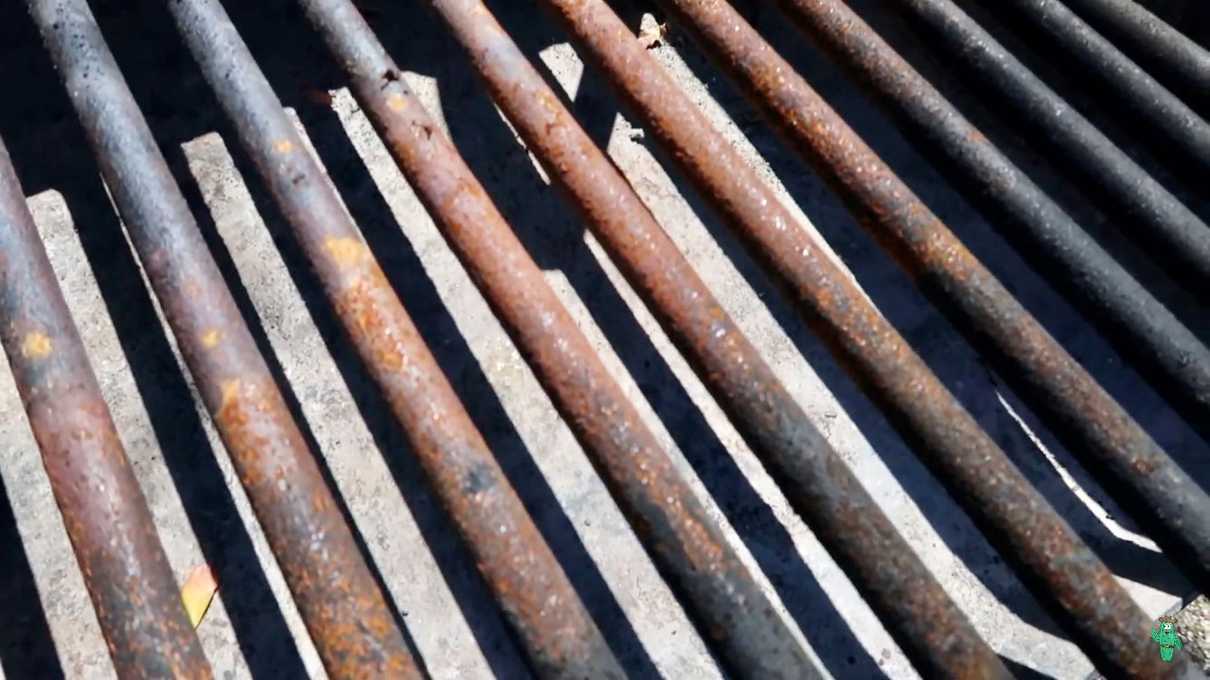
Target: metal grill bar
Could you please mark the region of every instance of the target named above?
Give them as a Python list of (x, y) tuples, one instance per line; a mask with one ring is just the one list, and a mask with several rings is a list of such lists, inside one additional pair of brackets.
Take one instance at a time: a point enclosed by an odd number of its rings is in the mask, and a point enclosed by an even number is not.
[(1172, 91), (1204, 115), (1210, 107), (1210, 52), (1150, 12), (1143, 5), (1131, 0), (1066, 0), (1066, 4), (1104, 35), (1110, 38), (1130, 54), (1131, 58), (1143, 65)]
[(860, 221), (920, 284), (923, 291), (964, 332), (973, 345), (986, 347), (1002, 367), (1001, 373), (1027, 396), (1056, 432), (1096, 470), (1107, 474), (1142, 503), (1138, 518), (1162, 542), (1192, 556), (1185, 566), (1196, 581), (1210, 582), (1210, 498), (1036, 321), (888, 167), (772, 48), (728, 5), (690, 0), (666, 0), (664, 4), (691, 26), (722, 65), (743, 86), (785, 137), (853, 208)]
[(418, 677), (417, 668), (374, 580), (234, 302), (184, 200), (84, 0), (28, 0), (28, 7), (84, 128), (105, 179), (185, 359), (222, 438), (326, 668), (331, 677)]
[[(765, 186), (715, 131), (607, 6), (595, 0), (548, 0), (572, 32), (691, 177), (764, 261), (793, 288), (805, 317), (844, 360), (860, 382), (1001, 551), (1017, 567), (1041, 601), (1049, 603), (1098, 665), (1111, 673), (1144, 677), (1167, 671), (1146, 642), (1147, 619), (1095, 555), (1025, 479), (898, 334), (841, 271), (822, 254), (820, 245), (799, 226)], [(925, 259), (969, 258), (960, 243), (912, 243)], [(893, 176), (868, 162), (858, 166), (872, 184), (891, 182)], [(901, 202), (881, 209), (909, 217), (915, 209)], [(827, 135), (834, 121), (817, 121), (815, 133)], [(856, 151), (847, 139), (833, 152), (842, 155)], [(963, 276), (979, 278), (971, 262)]]
[(739, 677), (817, 677), (815, 670), (741, 562), (576, 327), (533, 262), (447, 138), (400, 79), (398, 69), (350, 3), (344, 0), (302, 0), (301, 4), (338, 59), (350, 73), (354, 93), (378, 129), (399, 165), (505, 325), (590, 457), (666, 579), (685, 603), (704, 639), (722, 653), (723, 660)]
[[(597, 235), (685, 353), (751, 445), (774, 474), (794, 506), (847, 571), (918, 666), (936, 675), (973, 673), (989, 677), (1005, 673), (997, 657), (971, 630), (967, 621), (792, 399), (613, 165), (587, 135), (480, 1), (441, 2), (434, 5), (470, 56), (498, 102), (544, 165), (576, 200)], [(737, 634), (727, 654), (740, 669), (749, 648)]]
[[(1103, 672), (1114, 677), (1205, 678), (1184, 656), (1163, 663), (1147, 636), (1151, 622), (1061, 516), (1034, 489), (825, 249), (794, 218), (602, 0), (546, 0), (677, 162), (766, 267), (787, 287), (801, 313), (1028, 586)], [(270, 373), (84, 0), (26, 0), (187, 365), (222, 437), (329, 677), (423, 677)], [(738, 678), (816, 678), (822, 676), (553, 292), (545, 277), (350, 0), (296, 0), (348, 76), (355, 98), (572, 431), (723, 670)], [(1000, 678), (1010, 675), (855, 476), (804, 413), (605, 153), (590, 138), (480, 0), (431, 0), (529, 149), (568, 193), (588, 225), (812, 530), (916, 666), (927, 677)], [(175, 0), (166, 8), (286, 221), (289, 222), (348, 336), (405, 434), (533, 669), (542, 678), (625, 678), (625, 672), (442, 372), (331, 183), (307, 146), (218, 0)], [(1061, 439), (1200, 585), (1210, 585), (1210, 498), (1058, 344), (887, 166), (729, 4), (713, 0), (661, 0), (979, 350), (987, 352)], [(0, 143), (0, 336), (119, 677), (211, 676), (4, 146)], [(1051, 276), (1195, 420), (1210, 414), (1210, 351), (841, 0), (781, 0), (781, 7), (869, 90), (1030, 261)], [(1075, 173), (1105, 191), (1141, 226), (1136, 238), (1160, 232), (1158, 253), (1183, 258), (1178, 275), (1193, 290), (1210, 282), (1210, 229), (947, 0), (901, 0), (899, 7), (942, 37), (958, 62), (988, 81), (1073, 163)], [(1058, 1), (1016, 0), (1013, 5), (1165, 131), (1185, 153), (1210, 168), (1210, 126)], [(1066, 0), (1088, 20), (1121, 39), (1165, 80), (1189, 88), (1210, 83), (1210, 56), (1190, 41), (1157, 44), (1179, 33), (1122, 0)]]
[[(1131, 228), (1127, 235), (1161, 262), (1173, 264), (1164, 269), (1194, 292), (1210, 287), (1210, 228), (1071, 106), (1045, 84), (950, 0), (896, 0), (895, 6), (939, 39), (936, 45), (951, 57), (951, 63), (968, 74), (972, 83), (992, 94), (1001, 105), (1014, 112), (1018, 120), (1053, 147), (1055, 157), (1086, 185), (1131, 220), (1116, 223)], [(1197, 421), (1204, 422), (1210, 415), (1210, 396), (1202, 392), (1191, 405)]]
[(1136, 115), (1147, 121), (1144, 130), (1153, 131), (1171, 144), (1166, 147), (1168, 153), (1183, 156), (1191, 165), (1190, 171), (1203, 176), (1210, 168), (1210, 125), (1155, 79), (1132, 61), (1059, 1), (1010, 0), (992, 4), (1004, 11), (1014, 11), (1025, 18), (1033, 28), (1046, 35), (1081, 67), (1081, 75), (1099, 82), (1102, 90), (1109, 96), (1122, 101)]
[[(588, 677), (621, 678), (623, 674), (600, 633), (428, 349), (339, 200), (335, 188), (309, 152), (223, 9), (215, 0), (184, 0), (168, 5), (175, 22), (260, 173), (303, 246), (345, 328), (410, 439), (425, 470), (528, 653), (534, 669), (546, 678)], [(529, 279), (512, 290), (528, 290), (534, 283)]]
[(5, 145), (0, 141), (0, 335), (65, 526), (117, 672), (122, 677), (210, 678), (212, 674), (180, 601), (179, 592), (138, 483), (132, 471), (29, 210)]
[(905, 136), (934, 160), (950, 181), (964, 190), (964, 195), (987, 213), (991, 221), (1031, 264), (1051, 275), (1050, 280), (1094, 321), (1119, 351), (1133, 359), (1162, 392), (1176, 395), (1177, 400), (1195, 403), (1210, 393), (1210, 351), (1162, 304), (1147, 291), (1054, 202), (841, 0), (783, 0), (782, 7), (823, 49), (867, 87), (905, 132)]

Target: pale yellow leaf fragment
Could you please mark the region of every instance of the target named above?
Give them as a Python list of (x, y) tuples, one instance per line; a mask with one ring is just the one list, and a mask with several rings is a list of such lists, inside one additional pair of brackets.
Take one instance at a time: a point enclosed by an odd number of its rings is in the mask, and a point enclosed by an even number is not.
[(207, 610), (217, 590), (218, 584), (209, 566), (204, 564), (192, 569), (181, 588), (181, 596), (191, 624), (195, 628), (199, 625)]

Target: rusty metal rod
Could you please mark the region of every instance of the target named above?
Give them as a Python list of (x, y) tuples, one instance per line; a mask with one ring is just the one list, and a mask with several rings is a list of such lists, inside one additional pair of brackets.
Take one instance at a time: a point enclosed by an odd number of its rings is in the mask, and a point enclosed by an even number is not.
[[(572, 195), (590, 226), (753, 449), (769, 469), (793, 505), (847, 573), (921, 672), (928, 677), (994, 677), (1007, 675), (999, 659), (982, 640), (832, 448), (818, 432), (605, 154), (596, 146), (510, 38), (479, 2), (439, 3), (438, 8), (488, 84), (498, 104), (553, 178)], [(382, 61), (379, 66), (393, 69), (393, 63)]]
[(728, 660), (740, 658), (736, 673), (761, 677), (818, 677), (816, 671), (749, 574), (593, 352), (520, 243), (446, 137), (398, 77), (398, 70), (351, 4), (342, 0), (310, 0), (303, 2), (313, 22), (353, 78), (353, 90), (403, 170), (496, 311), (599, 470), (651, 554), (695, 620), (704, 638)]
[(1105, 36), (1111, 39), (1169, 88), (1204, 115), (1210, 112), (1210, 51), (1148, 10), (1144, 5), (1132, 0), (1066, 0), (1065, 4)]
[[(748, 27), (726, 32), (692, 0), (667, 0), (688, 19), (782, 133), (848, 201), (905, 268), (923, 278), (925, 291), (974, 344), (991, 348), (1001, 372), (1094, 474), (1130, 495), (1132, 514), (1162, 545), (1183, 557), (1177, 560), (1195, 583), (1210, 582), (1210, 498), (1031, 316), (826, 104), (797, 73)], [(916, 113), (924, 130), (909, 128), (909, 136), (924, 136), (933, 128), (942, 128), (949, 157), (961, 159), (950, 174), (993, 179), (974, 192), (1003, 200), (1020, 188), (1024, 194), (1014, 200), (1026, 213), (1005, 231), (1010, 239), (1031, 234), (1028, 254), (1074, 265), (1086, 299), (1113, 314), (1119, 309), (1135, 313), (1131, 319), (1154, 330), (1140, 340), (1155, 339), (1172, 351), (1165, 357), (1176, 376), (1204, 386), (1197, 393), (1210, 402), (1210, 352), (1031, 183), (842, 2), (834, 0), (786, 0), (782, 2), (803, 25), (816, 23), (817, 32), (867, 73), (881, 65), (874, 77), (890, 98), (903, 100), (896, 108)], [(864, 182), (862, 168), (879, 168), (875, 175), (888, 180), (878, 183)], [(1030, 219), (1040, 210), (1059, 224)], [(950, 253), (944, 260), (929, 256), (938, 249)], [(768, 71), (782, 74), (777, 80), (759, 78)], [(1152, 355), (1151, 349), (1139, 348), (1137, 354)]]
[(234, 301), (158, 148), (84, 0), (27, 0), (28, 7), (80, 119), (106, 183), (204, 401), (216, 425), (329, 675), (334, 678), (373, 677), (418, 677), (418, 671), (379, 588), (363, 560), (357, 546)]
[[(597, 0), (547, 0), (652, 131), (752, 248), (792, 289), (808, 322), (820, 333), (890, 419), (1042, 601), (1047, 603), (1102, 670), (1113, 674), (1140, 677), (1162, 676), (1171, 669), (1157, 660), (1144, 635), (1149, 621), (1104, 565), (1022, 475), (841, 269), (823, 254), (822, 249), (688, 99), (607, 6)], [(935, 241), (921, 244), (928, 258), (965, 257), (961, 244)], [(876, 166), (868, 163), (857, 166), (872, 184), (893, 180)], [(832, 121), (819, 120), (815, 132), (828, 138)], [(739, 30), (735, 20), (726, 20), (726, 30)], [(840, 153), (857, 152), (856, 148), (841, 144)], [(912, 206), (893, 207), (904, 217)], [(786, 74), (770, 71), (764, 76), (776, 79)], [(1197, 673), (1187, 664), (1178, 673)]]
[(1050, 146), (1057, 160), (1109, 209), (1125, 216), (1115, 223), (1129, 228), (1126, 234), (1164, 266), (1169, 275), (1196, 293), (1210, 288), (1210, 228), (1077, 111), (1068, 104), (950, 0), (896, 0), (893, 4), (936, 38), (935, 49), (945, 51), (955, 68), (965, 71), (972, 83), (989, 93), (1024, 126)]
[(964, 196), (987, 214), (992, 224), (1033, 265), (1048, 275), (1062, 293), (1092, 319), (1118, 350), (1135, 361), (1146, 377), (1195, 421), (1210, 421), (1210, 350), (1087, 234), (1083, 229), (975, 128), (957, 109), (841, 0), (781, 0), (781, 6), (812, 39), (861, 82), (892, 116), (908, 139), (936, 162), (948, 179), (964, 190)]
[(43, 459), (43, 463), (118, 676), (124, 679), (167, 677), (207, 679), (213, 675), (184, 610), (177, 585), (155, 529), (154, 522), (132, 470), (45, 251), (4, 143), (0, 140), (0, 338)]
[(711, 648), (737, 677), (772, 678), (814, 678), (820, 675), (766, 597), (595, 354), (534, 263), (454, 147), (399, 76), (399, 70), (351, 3), (345, 0), (301, 0), (311, 20), (351, 78), (353, 92), (445, 236), (474, 278), (589, 456), (655, 562)]
[(526, 651), (534, 671), (547, 678), (624, 677), (619, 664), (448, 381), (342, 205), (335, 187), (309, 151), (222, 6), (215, 0), (179, 0), (168, 5), (176, 24), (271, 194), (294, 229), (346, 331), (409, 438), (421, 464)]
[(1210, 170), (1210, 125), (1188, 106), (1058, 0), (998, 0), (985, 4), (1004, 12), (1015, 12), (1027, 21), (1030, 29), (1048, 37), (1074, 62), (1070, 68), (1078, 70), (1081, 82), (1096, 82), (1105, 97), (1120, 101), (1142, 124), (1135, 128), (1167, 142), (1162, 156), (1165, 160), (1174, 155), (1183, 157), (1190, 164), (1190, 171), (1203, 178)]

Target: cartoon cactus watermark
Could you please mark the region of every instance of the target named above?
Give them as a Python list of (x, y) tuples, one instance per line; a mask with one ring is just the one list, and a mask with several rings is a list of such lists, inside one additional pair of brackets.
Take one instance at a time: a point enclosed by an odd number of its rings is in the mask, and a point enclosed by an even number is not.
[(1158, 643), (1161, 659), (1166, 662), (1172, 662), (1175, 650), (1182, 648), (1183, 644), (1178, 631), (1174, 617), (1166, 615), (1161, 616), (1151, 631), (1152, 640)]

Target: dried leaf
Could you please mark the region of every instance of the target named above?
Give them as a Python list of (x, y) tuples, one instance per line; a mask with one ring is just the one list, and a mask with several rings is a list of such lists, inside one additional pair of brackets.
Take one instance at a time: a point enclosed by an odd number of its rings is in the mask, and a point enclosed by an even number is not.
[(667, 34), (667, 23), (653, 23), (641, 29), (638, 38), (642, 46), (646, 49), (651, 49), (660, 45), (664, 40)]
[(187, 577), (181, 589), (181, 596), (191, 624), (196, 628), (204, 616), (217, 590), (218, 585), (212, 572), (208, 565), (204, 564), (194, 568)]

